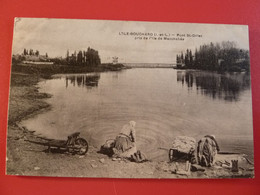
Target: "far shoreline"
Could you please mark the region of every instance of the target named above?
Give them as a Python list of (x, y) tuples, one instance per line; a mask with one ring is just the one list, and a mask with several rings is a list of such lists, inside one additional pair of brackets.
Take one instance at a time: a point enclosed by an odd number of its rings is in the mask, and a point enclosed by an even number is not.
[(50, 78), (52, 75), (57, 74), (76, 73), (86, 73), (99, 72), (114, 71), (118, 71), (129, 68), (129, 67), (125, 66), (122, 64), (118, 64), (106, 63), (95, 66), (79, 66), (52, 64), (43, 64), (39, 65), (31, 63), (32, 64), (16, 63), (18, 64), (13, 64), (12, 67), (11, 73), (14, 72), (18, 72), (30, 74), (37, 75), (44, 78)]

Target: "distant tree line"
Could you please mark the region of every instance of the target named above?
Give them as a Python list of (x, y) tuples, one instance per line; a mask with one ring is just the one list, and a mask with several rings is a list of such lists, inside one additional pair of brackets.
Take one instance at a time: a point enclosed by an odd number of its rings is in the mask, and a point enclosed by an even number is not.
[(249, 62), (249, 51), (244, 49), (237, 48), (235, 42), (226, 41), (226, 42), (205, 44), (200, 46), (198, 50), (196, 47), (194, 55), (191, 50), (187, 49), (185, 53), (182, 53), (176, 56), (177, 68), (190, 69), (198, 69), (216, 71), (240, 71), (244, 70), (249, 71), (250, 67)]
[[(33, 49), (29, 49), (29, 50), (25, 48), (24, 49), (22, 55), (26, 56), (29, 55), (34, 56), (32, 55), (37, 56), (41, 55), (39, 54), (41, 53), (37, 50), (36, 49), (35, 53)], [(45, 57), (49, 58), (48, 57), (48, 54), (46, 52)]]
[(33, 49), (29, 49), (24, 48), (22, 54), (13, 55), (12, 60), (13, 63), (19, 63), (26, 60), (30, 60), (34, 61), (38, 59), (48, 59), (49, 62), (54, 62), (52, 63), (62, 65), (81, 66), (96, 66), (101, 64), (101, 60), (98, 51), (89, 47), (88, 48), (85, 52), (85, 50), (74, 51), (74, 52), (70, 54), (69, 50), (67, 51), (65, 59), (64, 57), (59, 57), (49, 58), (47, 53), (44, 55), (40, 55), (40, 53), (38, 50), (34, 51)]
[(67, 51), (66, 58), (66, 64), (70, 65), (87, 66), (96, 66), (101, 64), (101, 59), (100, 59), (98, 51), (89, 47), (88, 48), (85, 52), (85, 50), (81, 50), (77, 52), (76, 51), (70, 55), (69, 50)]

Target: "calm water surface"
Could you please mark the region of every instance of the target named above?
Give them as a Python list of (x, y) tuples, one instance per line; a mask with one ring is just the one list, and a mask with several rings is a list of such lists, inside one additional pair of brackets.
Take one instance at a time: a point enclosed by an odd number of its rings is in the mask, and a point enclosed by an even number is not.
[(183, 135), (195, 137), (197, 141), (206, 134), (215, 134), (222, 151), (247, 153), (253, 160), (253, 140), (250, 77), (245, 73), (226, 74), (222, 75), (203, 71), (195, 71), (167, 69), (129, 69), (124, 71), (89, 74), (83, 74), (57, 75), (51, 79), (39, 83), (40, 91), (52, 94), (52, 98), (47, 100), (52, 106), (52, 110), (22, 122), (28, 129), (35, 130), (37, 134), (51, 138), (65, 139), (72, 132), (79, 131), (88, 141), (92, 145), (99, 147), (108, 139), (115, 138), (124, 124), (132, 120), (136, 121), (137, 147), (146, 153), (149, 158), (155, 160), (167, 160), (167, 151), (158, 148), (169, 148), (175, 136)]

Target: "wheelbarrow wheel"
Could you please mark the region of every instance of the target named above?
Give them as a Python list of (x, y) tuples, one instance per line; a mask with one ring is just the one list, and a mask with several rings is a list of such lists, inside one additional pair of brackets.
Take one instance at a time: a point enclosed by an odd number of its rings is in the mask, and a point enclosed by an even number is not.
[(81, 138), (77, 138), (75, 141), (75, 146), (80, 149), (78, 151), (77, 153), (80, 155), (83, 155), (87, 153), (89, 146), (88, 148), (88, 143), (85, 139)]

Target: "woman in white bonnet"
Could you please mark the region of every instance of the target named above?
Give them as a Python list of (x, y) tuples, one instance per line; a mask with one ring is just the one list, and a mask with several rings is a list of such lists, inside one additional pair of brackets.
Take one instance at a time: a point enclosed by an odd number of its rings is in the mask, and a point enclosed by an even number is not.
[(215, 138), (215, 135), (205, 135), (198, 143), (197, 150), (197, 154), (198, 164), (202, 166), (210, 167), (214, 165), (216, 158), (217, 153), (220, 151), (219, 145), (218, 144)]
[(136, 122), (134, 121), (130, 121), (128, 124), (124, 125), (120, 132), (116, 138), (115, 141), (115, 145), (113, 150), (115, 154), (115, 155), (127, 157), (127, 156), (131, 156), (135, 151), (136, 153), (136, 149), (131, 152), (127, 152), (132, 150), (129, 149), (135, 148), (136, 142), (136, 137), (135, 128)]

